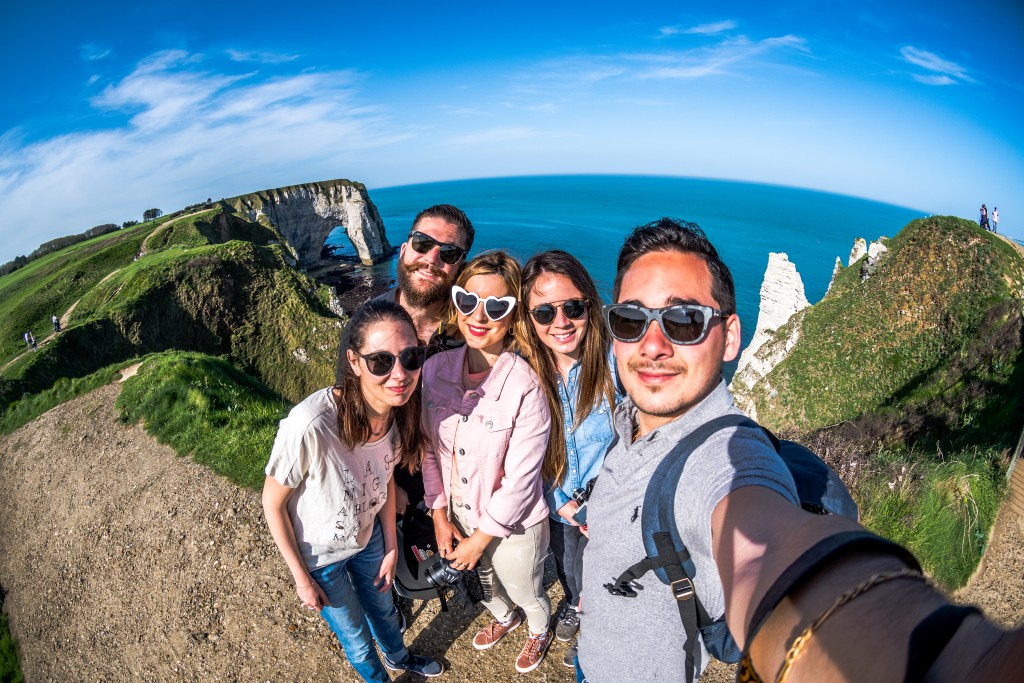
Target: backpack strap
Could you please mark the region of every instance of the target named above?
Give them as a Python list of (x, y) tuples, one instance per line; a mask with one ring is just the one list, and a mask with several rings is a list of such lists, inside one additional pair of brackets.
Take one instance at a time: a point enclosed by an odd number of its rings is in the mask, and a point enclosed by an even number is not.
[(725, 415), (705, 423), (677, 443), (652, 474), (644, 498), (641, 524), (643, 539), (647, 556), (627, 569), (612, 583), (603, 585), (611, 594), (626, 597), (636, 597), (637, 593), (631, 584), (653, 569), (660, 580), (669, 585), (675, 598), (686, 637), (685, 651), (686, 680), (694, 681), (699, 661), (700, 629), (710, 625), (713, 621), (698, 597), (694, 586), (695, 568), (690, 554), (679, 533), (675, 518), (674, 503), (682, 472), (690, 455), (719, 430), (746, 424), (758, 426), (744, 415)]

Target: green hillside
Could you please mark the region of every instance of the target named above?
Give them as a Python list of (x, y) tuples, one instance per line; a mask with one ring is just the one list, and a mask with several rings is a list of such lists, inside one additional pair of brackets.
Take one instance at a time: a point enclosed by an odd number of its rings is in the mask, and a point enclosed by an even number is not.
[(862, 280), (863, 259), (839, 271), (827, 296), (778, 331), (774, 343), (780, 343), (799, 328), (799, 338), (788, 355), (748, 392), (762, 424), (807, 443), (830, 461), (842, 474), (860, 501), (863, 519), (870, 528), (910, 546), (939, 581), (952, 588), (965, 582), (980, 558), (1005, 489), (1005, 471), (1024, 422), (1024, 259), (1014, 246), (971, 222), (951, 216), (914, 220), (886, 244), (888, 251), (868, 279)]
[[(0, 279), (4, 305), (19, 314), (5, 317), (5, 359), (22, 354), (0, 377), (0, 405), (7, 406), (17, 398), (45, 390), (60, 378), (83, 377), (117, 361), (175, 348), (225, 357), (288, 399), (297, 400), (314, 388), (332, 382), (340, 322), (327, 308), (329, 292), (285, 263), (276, 233), (265, 226), (245, 221), (230, 210), (220, 207), (189, 215), (168, 217), (74, 246), (33, 263)], [(61, 315), (74, 305), (67, 328), (33, 353), (23, 353), (19, 330), (30, 323), (40, 341), (50, 332), (50, 314)]]

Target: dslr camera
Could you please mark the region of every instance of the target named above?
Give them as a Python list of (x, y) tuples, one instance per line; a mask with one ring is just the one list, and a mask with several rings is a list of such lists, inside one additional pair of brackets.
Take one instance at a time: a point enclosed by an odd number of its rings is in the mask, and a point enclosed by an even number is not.
[(442, 599), (442, 610), (447, 611), (446, 601), (444, 595), (450, 592), (456, 601), (468, 609), (485, 598), (484, 591), (475, 570), (460, 570), (453, 567), (450, 560), (438, 557), (436, 562), (424, 568), (423, 574), (429, 584), (437, 590)]
[(596, 477), (588, 481), (585, 487), (575, 489), (571, 498), (577, 502), (578, 508), (572, 517), (575, 522), (581, 526), (586, 526), (587, 522), (587, 507), (588, 501), (596, 481)]

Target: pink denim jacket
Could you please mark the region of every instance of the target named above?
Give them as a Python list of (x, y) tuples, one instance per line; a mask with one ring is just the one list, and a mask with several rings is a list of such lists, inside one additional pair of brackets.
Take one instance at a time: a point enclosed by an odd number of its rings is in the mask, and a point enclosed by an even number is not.
[(548, 513), (542, 490), (541, 472), (550, 428), (550, 414), (544, 393), (535, 374), (524, 359), (511, 352), (502, 353), (484, 382), (477, 389), (466, 391), (463, 381), (466, 346), (432, 356), (423, 367), (422, 426), (425, 437), (423, 472), (426, 505), (433, 510), (448, 507), (451, 493), (452, 455), (457, 450), (462, 499), (471, 525), (492, 536), (505, 538), (545, 520)]

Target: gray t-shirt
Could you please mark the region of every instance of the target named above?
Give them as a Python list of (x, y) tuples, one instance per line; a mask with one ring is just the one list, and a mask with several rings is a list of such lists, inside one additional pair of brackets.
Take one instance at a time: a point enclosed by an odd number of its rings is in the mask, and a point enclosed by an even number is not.
[(337, 410), (331, 387), (314, 393), (293, 408), (280, 425), (265, 473), (285, 486), (296, 489), (288, 501), (288, 510), (300, 553), (308, 570), (316, 569), (351, 557), (366, 547), (371, 535), (374, 519), (387, 499), (387, 485), (393, 475), (396, 460), (394, 442), (396, 432), (394, 426), (380, 440), (348, 449), (340, 439), (337, 421)]
[[(603, 587), (645, 556), (641, 529), (642, 503), (652, 473), (684, 436), (720, 415), (739, 413), (723, 381), (707, 398), (680, 417), (633, 442), (635, 406), (627, 397), (615, 412), (616, 439), (607, 454), (589, 503), (588, 524), (590, 539), (583, 558), (582, 605), (579, 656), (582, 669), (591, 683), (662, 680), (681, 681), (685, 679), (684, 631), (676, 602), (669, 587), (661, 582), (652, 570), (637, 582), (644, 587), (635, 598), (613, 596)], [(681, 476), (674, 507), (680, 533), (695, 563), (695, 591), (713, 620), (725, 613), (721, 580), (712, 556), (711, 519), (713, 510), (726, 494), (743, 486), (758, 485), (774, 490), (797, 505), (795, 482), (762, 430), (741, 427), (719, 430), (689, 456)], [(710, 656), (701, 646), (697, 671), (702, 673)]]

